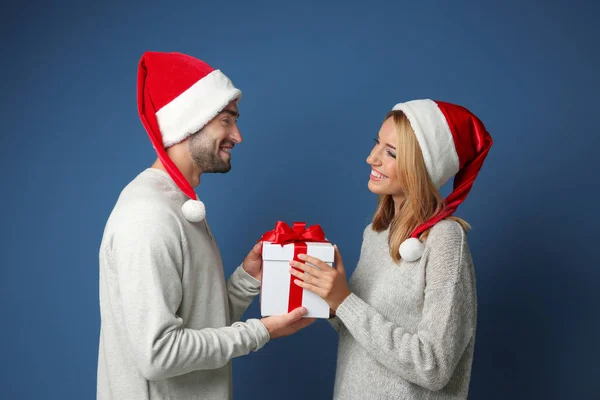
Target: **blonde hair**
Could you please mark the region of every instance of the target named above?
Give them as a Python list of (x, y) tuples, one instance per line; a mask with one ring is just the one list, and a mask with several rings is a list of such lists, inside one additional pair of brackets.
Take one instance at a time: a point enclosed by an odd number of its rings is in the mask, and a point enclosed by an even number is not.
[[(445, 209), (444, 201), (428, 175), (422, 153), (415, 134), (408, 119), (402, 111), (390, 111), (384, 120), (393, 118), (396, 126), (397, 140), (397, 166), (398, 176), (405, 195), (397, 216), (392, 195), (380, 195), (372, 223), (373, 230), (380, 233), (390, 227), (388, 241), (391, 257), (396, 262), (400, 261), (399, 247), (402, 242), (410, 237), (413, 231), (420, 225)], [(445, 219), (453, 220), (459, 223), (466, 232), (471, 228), (467, 222), (455, 216), (450, 216)], [(429, 234), (431, 227), (419, 235), (419, 240), (425, 240)]]

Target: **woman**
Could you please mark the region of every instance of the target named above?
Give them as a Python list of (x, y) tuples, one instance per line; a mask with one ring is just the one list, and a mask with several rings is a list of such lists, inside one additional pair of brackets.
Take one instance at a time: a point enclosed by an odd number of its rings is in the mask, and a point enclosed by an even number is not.
[[(295, 283), (325, 299), (336, 316), (330, 320), (340, 335), (334, 399), (467, 399), (474, 348), (477, 309), (474, 270), (466, 236), (469, 225), (463, 220), (452, 215), (467, 195), (493, 142), (481, 121), (466, 109), (452, 104), (427, 100), (416, 100), (396, 105), (386, 117), (367, 162), (372, 168), (368, 188), (380, 197), (372, 222), (364, 231), (360, 260), (348, 286), (341, 256), (336, 246), (335, 268), (326, 267), (321, 260), (301, 255), (302, 263), (292, 261), (290, 273), (296, 277)], [(440, 195), (439, 188), (454, 175), (454, 191), (443, 201)]]

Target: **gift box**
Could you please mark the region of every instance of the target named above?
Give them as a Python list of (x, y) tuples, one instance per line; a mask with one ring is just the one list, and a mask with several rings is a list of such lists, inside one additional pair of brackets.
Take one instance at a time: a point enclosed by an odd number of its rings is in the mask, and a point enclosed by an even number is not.
[(329, 318), (329, 305), (320, 297), (316, 294), (300, 287), (294, 283), (295, 277), (289, 273), (291, 260), (303, 262), (297, 258), (298, 254), (307, 254), (321, 260), (329, 266), (333, 268), (334, 254), (333, 245), (327, 241), (321, 228), (317, 224), (307, 228), (304, 222), (295, 222), (292, 229), (283, 222), (279, 221), (274, 230), (266, 233), (261, 240), (263, 241), (262, 256), (263, 261), (260, 300), (261, 316), (283, 315), (301, 306), (306, 307), (307, 311), (306, 318)]

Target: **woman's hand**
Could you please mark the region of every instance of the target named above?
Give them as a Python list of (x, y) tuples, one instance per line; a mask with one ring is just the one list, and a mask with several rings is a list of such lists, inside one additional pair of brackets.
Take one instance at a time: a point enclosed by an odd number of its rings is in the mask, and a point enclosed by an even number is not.
[[(351, 294), (346, 281), (346, 275), (341, 256), (337, 247), (338, 246), (334, 246), (335, 251), (334, 262), (335, 268), (333, 268), (317, 258), (309, 256), (305, 254), (300, 254), (298, 258), (306, 263), (291, 261), (290, 273), (299, 279), (294, 280), (295, 284), (316, 294), (325, 300), (331, 309), (335, 312), (341, 303)], [(311, 265), (305, 264), (310, 262)]]

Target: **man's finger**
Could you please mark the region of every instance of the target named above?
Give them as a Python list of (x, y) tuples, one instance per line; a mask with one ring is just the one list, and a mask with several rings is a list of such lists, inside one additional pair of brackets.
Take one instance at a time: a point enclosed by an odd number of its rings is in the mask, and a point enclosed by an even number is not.
[(293, 323), (290, 327), (296, 330), (299, 330), (304, 328), (310, 325), (316, 321), (316, 318), (304, 318), (302, 319), (297, 321)]
[(289, 312), (286, 316), (286, 325), (289, 325), (296, 321), (300, 320), (306, 313), (307, 311), (305, 307), (299, 307)]
[(334, 245), (334, 264), (336, 269), (341, 272), (345, 272), (345, 268), (344, 268), (341, 254), (338, 249), (337, 245)]

